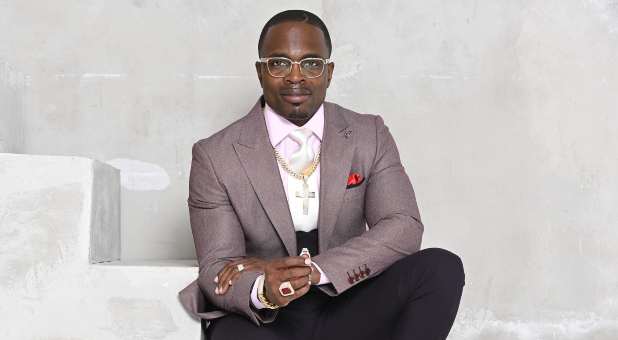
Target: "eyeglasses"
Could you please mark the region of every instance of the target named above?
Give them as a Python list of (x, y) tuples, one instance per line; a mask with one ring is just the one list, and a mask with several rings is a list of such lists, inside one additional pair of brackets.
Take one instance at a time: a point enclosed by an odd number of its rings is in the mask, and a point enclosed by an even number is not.
[(271, 76), (279, 78), (287, 76), (291, 73), (293, 64), (299, 64), (300, 73), (307, 78), (313, 78), (320, 77), (324, 71), (325, 65), (332, 62), (328, 59), (318, 58), (312, 57), (303, 59), (299, 61), (292, 61), (291, 59), (284, 57), (271, 57), (267, 58), (260, 58), (258, 62), (266, 63), (268, 72)]

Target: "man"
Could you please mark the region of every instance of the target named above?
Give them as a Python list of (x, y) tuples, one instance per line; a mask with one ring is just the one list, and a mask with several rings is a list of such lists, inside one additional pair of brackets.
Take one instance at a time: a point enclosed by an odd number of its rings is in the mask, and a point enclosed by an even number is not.
[(189, 311), (200, 318), (208, 340), (237, 339), (446, 339), (457, 312), (465, 280), (462, 260), (456, 255), (439, 247), (420, 250), (423, 228), (412, 185), (401, 163), (397, 147), (392, 136), (379, 115), (359, 114), (324, 100), (334, 69), (334, 63), (329, 60), (332, 48), (328, 30), (318, 17), (306, 11), (293, 10), (279, 13), (269, 20), (262, 31), (258, 46), (259, 60), (255, 66), (264, 93), (248, 114), (217, 133), (193, 144), (188, 205), (199, 265), (199, 278), (180, 293), (182, 302)]

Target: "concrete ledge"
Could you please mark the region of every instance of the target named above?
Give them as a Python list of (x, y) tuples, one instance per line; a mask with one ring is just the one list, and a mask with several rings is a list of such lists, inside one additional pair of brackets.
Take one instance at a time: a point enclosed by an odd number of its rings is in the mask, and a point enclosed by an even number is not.
[[(3, 153), (0, 158), (0, 207), (6, 214), (2, 222), (4, 229), (14, 229), (37, 235), (48, 234), (47, 238), (35, 240), (40, 248), (45, 248), (54, 243), (61, 243), (64, 254), (70, 253), (73, 259), (93, 263), (119, 260), (121, 255), (120, 242), (120, 175), (117, 169), (98, 161), (80, 157), (60, 156), (27, 155)], [(12, 248), (13, 252), (20, 250)]]
[(198, 271), (196, 261), (120, 261), (120, 179), (118, 170), (106, 164), (79, 157), (21, 155), (0, 153), (0, 317), (5, 327), (0, 327), (0, 339), (196, 339), (200, 339), (200, 325), (185, 312), (178, 299), (178, 292), (196, 277)]
[[(186, 268), (191, 268), (197, 275), (198, 265), (196, 260), (135, 260), (127, 261), (119, 260), (121, 261), (116, 261), (101, 263), (97, 265), (104, 266), (111, 266), (134, 267), (163, 267)], [(195, 279), (196, 277), (192, 278)]]

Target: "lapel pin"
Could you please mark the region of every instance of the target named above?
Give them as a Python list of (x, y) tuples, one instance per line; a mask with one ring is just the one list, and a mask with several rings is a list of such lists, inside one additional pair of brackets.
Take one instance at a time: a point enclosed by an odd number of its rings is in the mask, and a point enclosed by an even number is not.
[(344, 132), (344, 136), (345, 138), (349, 138), (350, 134), (351, 136), (352, 131), (350, 130), (345, 130)]

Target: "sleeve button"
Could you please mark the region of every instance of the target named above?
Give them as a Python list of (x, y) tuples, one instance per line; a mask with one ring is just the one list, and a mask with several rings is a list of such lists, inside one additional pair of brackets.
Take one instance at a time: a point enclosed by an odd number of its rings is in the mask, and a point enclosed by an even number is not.
[(348, 276), (348, 281), (351, 285), (352, 284), (354, 283), (354, 279), (350, 274), (349, 272), (346, 272)]
[(357, 273), (356, 272), (354, 268), (353, 271), (355, 281), (358, 281), (360, 279), (360, 275)]

